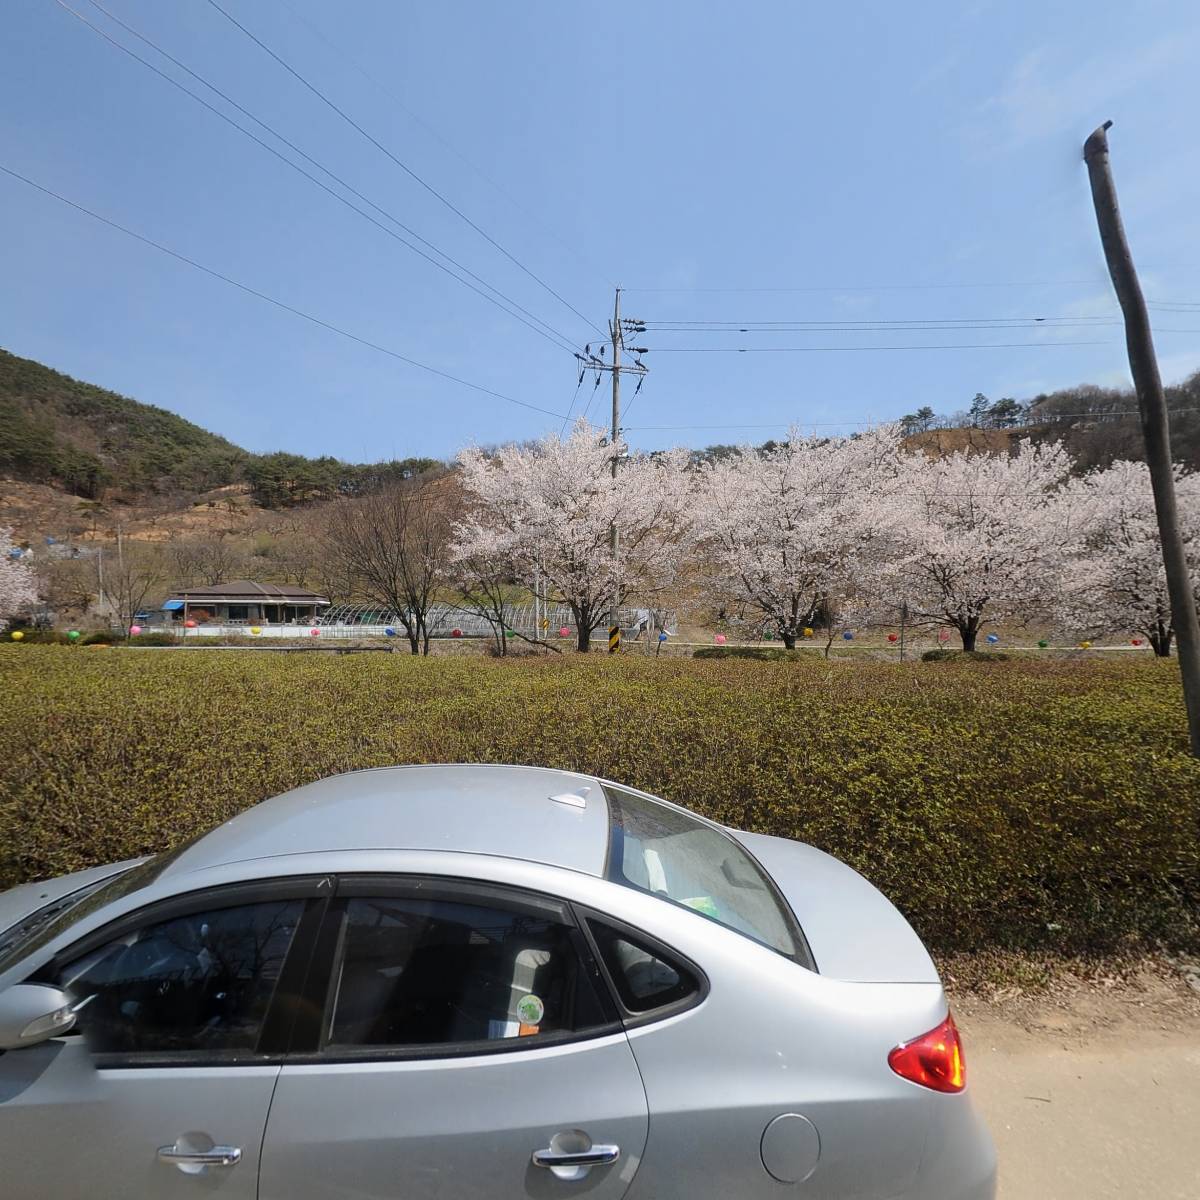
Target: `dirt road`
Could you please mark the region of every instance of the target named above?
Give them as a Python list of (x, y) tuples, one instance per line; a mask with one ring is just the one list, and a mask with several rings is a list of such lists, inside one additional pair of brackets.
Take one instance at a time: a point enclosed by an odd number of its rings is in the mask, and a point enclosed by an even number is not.
[(969, 1083), (995, 1137), (1000, 1161), (1000, 1200), (1095, 1200), (1148, 1197), (1158, 1200), (1200, 1200), (1200, 998), (1177, 977), (1157, 975), (1109, 988), (1091, 986), (1042, 1000), (955, 1001), (955, 1012), (966, 1041)]

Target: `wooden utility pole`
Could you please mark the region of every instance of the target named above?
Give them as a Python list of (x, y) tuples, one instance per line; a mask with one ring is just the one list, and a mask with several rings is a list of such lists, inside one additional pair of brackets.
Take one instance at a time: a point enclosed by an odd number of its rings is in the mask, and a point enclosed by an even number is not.
[(1200, 629), (1178, 516), (1169, 438), (1169, 418), (1154, 348), (1148, 312), (1123, 227), (1110, 165), (1106, 132), (1113, 122), (1107, 121), (1088, 137), (1083, 148), (1099, 230), (1111, 279), (1124, 315), (1128, 356), (1136, 392), (1157, 517), (1193, 754), (1200, 757)]

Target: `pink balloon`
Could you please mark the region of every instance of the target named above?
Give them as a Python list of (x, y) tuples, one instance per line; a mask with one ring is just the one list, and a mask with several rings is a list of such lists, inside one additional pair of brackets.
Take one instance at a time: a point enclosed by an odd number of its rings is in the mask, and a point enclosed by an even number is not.
[(726, 644), (727, 639), (725, 634), (716, 634), (714, 640), (716, 644), (721, 645)]
[(140, 634), (142, 631), (142, 626), (134, 624), (130, 626), (130, 634), (135, 636)]
[(562, 626), (559, 630), (559, 637), (564, 638), (569, 637), (571, 632), (568, 626)]
[(190, 619), (184, 622), (186, 628), (197, 628), (197, 621)]
[(948, 629), (940, 629), (937, 635), (938, 642), (946, 642), (950, 640), (951, 635)]
[(320, 630), (316, 628), (312, 628), (310, 631), (310, 636), (314, 637), (318, 637), (320, 633)]

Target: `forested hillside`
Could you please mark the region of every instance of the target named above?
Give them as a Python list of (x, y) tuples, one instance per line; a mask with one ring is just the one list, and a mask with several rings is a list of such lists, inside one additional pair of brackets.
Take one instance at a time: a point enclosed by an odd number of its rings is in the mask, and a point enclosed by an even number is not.
[(255, 455), (171, 412), (74, 379), (41, 364), (0, 349), (0, 474), (22, 481), (54, 485), (90, 501), (113, 495), (132, 500), (151, 494), (189, 496), (229, 484), (248, 482), (258, 503), (269, 508), (360, 492), (387, 478), (410, 475), (436, 465), (432, 459), (413, 459), (369, 465), (348, 464), (331, 457), (313, 459), (287, 452)]

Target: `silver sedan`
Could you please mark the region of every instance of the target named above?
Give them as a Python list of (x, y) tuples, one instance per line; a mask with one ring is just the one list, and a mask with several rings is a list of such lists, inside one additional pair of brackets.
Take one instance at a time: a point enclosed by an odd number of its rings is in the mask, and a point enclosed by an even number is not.
[(847, 866), (804, 844), (726, 829), (673, 804), (590, 776), (525, 767), (431, 766), (367, 770), (324, 780), (265, 802), (171, 853), (18, 888), (0, 896), (0, 1191), (7, 1200), (223, 1197), (230, 1200), (588, 1197), (592, 1200), (755, 1200), (788, 1194), (832, 1200), (984, 1200), (994, 1195), (995, 1155), (967, 1089), (962, 1049), (934, 964), (910, 926), (882, 895)]

